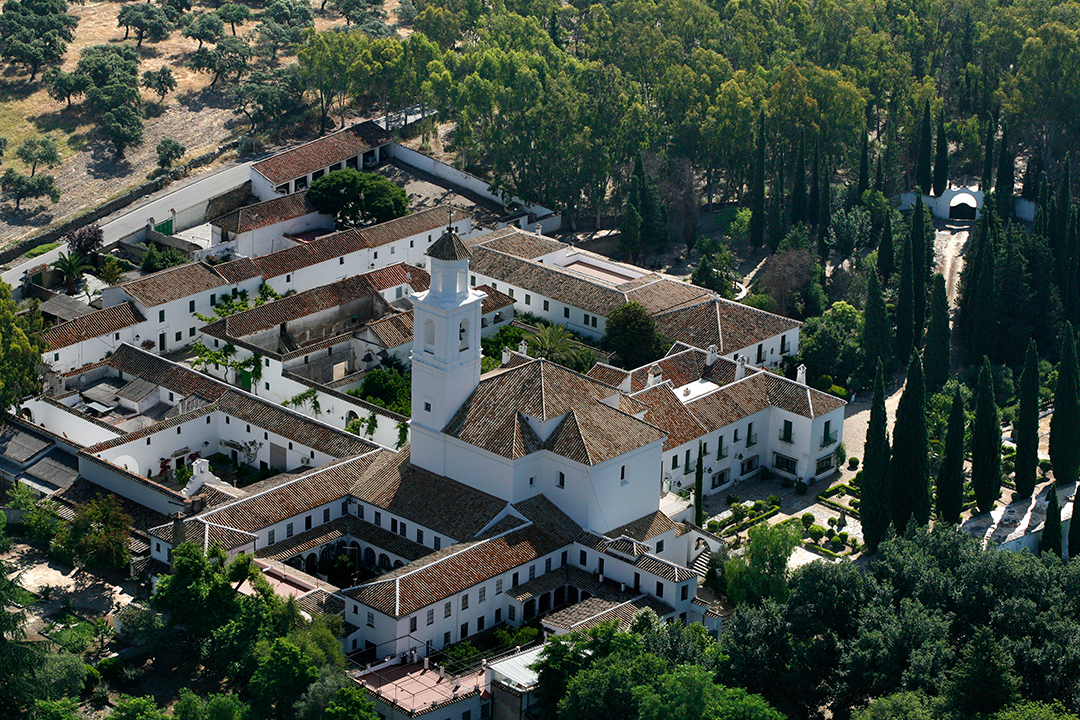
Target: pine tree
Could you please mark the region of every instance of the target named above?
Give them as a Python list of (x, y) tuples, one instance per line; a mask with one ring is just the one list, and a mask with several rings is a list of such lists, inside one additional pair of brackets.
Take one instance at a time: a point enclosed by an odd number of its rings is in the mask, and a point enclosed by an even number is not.
[(979, 188), (985, 193), (988, 193), (992, 187), (993, 160), (994, 158), (994, 140), (996, 132), (996, 123), (991, 118), (987, 123), (987, 127), (985, 140), (984, 159), (981, 179)]
[(884, 396), (884, 367), (879, 361), (876, 366), (873, 395), (864, 451), (861, 488), (860, 517), (866, 545), (871, 553), (876, 552), (879, 543), (885, 538), (891, 518), (891, 498), (888, 485), (889, 475), (889, 441), (887, 433), (887, 418)]
[(950, 170), (950, 158), (948, 150), (948, 143), (944, 123), (944, 111), (939, 117), (935, 159), (933, 173), (933, 194), (939, 198), (947, 189)]
[(893, 439), (893, 449), (889, 475), (891, 490), (892, 522), (898, 533), (912, 520), (919, 524), (927, 524), (931, 506), (928, 472), (928, 440), (925, 409), (925, 393), (922, 364), (918, 354), (913, 352), (909, 364), (905, 388), (897, 408)]
[(929, 194), (932, 188), (932, 171), (931, 167), (932, 143), (932, 131), (930, 102), (928, 98), (925, 103), (918, 145), (916, 176), (916, 185), (920, 194)]
[(1009, 150), (1008, 129), (1006, 124), (1002, 122), (1002, 135), (999, 147), (997, 182), (995, 189), (998, 216), (1003, 220), (1011, 218), (1013, 214), (1013, 197), (1015, 181), (1015, 175), (1014, 158)]
[(916, 195), (915, 205), (912, 212), (909, 230), (909, 242), (912, 258), (912, 272), (913, 326), (912, 343), (915, 348), (921, 346), (926, 317), (926, 303), (927, 255), (924, 206), (921, 195)]
[(903, 244), (895, 313), (896, 325), (896, 358), (911, 357), (913, 346), (914, 320), (914, 309), (912, 259), (911, 244), (909, 240)]
[(944, 277), (939, 273), (935, 275), (931, 292), (931, 310), (925, 345), (925, 369), (927, 393), (931, 395), (940, 391), (949, 377), (951, 345), (950, 312), (945, 287)]
[(868, 132), (864, 128), (863, 135), (863, 140), (860, 158), (859, 172), (856, 190), (856, 202), (861, 203), (864, 195), (869, 188), (869, 151)]
[(1068, 536), (1068, 556), (1070, 560), (1080, 556), (1080, 507), (1078, 507), (1078, 498), (1080, 498), (1080, 491), (1074, 494), (1072, 505), (1072, 513), (1070, 521)]
[(764, 110), (762, 109), (759, 115), (757, 138), (757, 145), (755, 149), (755, 159), (753, 171), (753, 181), (751, 203), (750, 243), (755, 248), (763, 246), (765, 239), (765, 123)]
[(1062, 549), (1062, 534), (1060, 506), (1055, 485), (1051, 484), (1047, 490), (1047, 506), (1045, 520), (1039, 543), (1039, 550), (1040, 554), (1052, 553), (1060, 558), (1063, 554)]
[(946, 430), (944, 453), (936, 481), (936, 494), (938, 519), (949, 524), (959, 524), (963, 502), (963, 474), (966, 418), (959, 386), (955, 390)]
[(1074, 335), (1071, 323), (1066, 321), (1062, 334), (1062, 347), (1058, 368), (1058, 376), (1054, 402), (1054, 410), (1050, 425), (1049, 452), (1055, 478), (1057, 482), (1068, 483), (1076, 481), (1080, 470), (1080, 400), (1078, 400), (1078, 369)]
[(816, 227), (818, 223), (820, 207), (820, 186), (819, 182), (820, 170), (820, 147), (815, 143), (814, 158), (812, 169), (810, 188), (810, 194), (807, 206), (807, 224), (811, 227)]
[(895, 269), (894, 246), (892, 223), (892, 212), (890, 208), (885, 214), (885, 219), (881, 239), (878, 246), (877, 265), (877, 270), (882, 282), (886, 285)]
[(863, 351), (863, 371), (868, 379), (879, 363), (887, 367), (892, 365), (892, 335), (886, 308), (877, 274), (873, 272), (869, 274), (867, 289), (867, 299), (864, 311), (864, 320), (861, 347)]
[(807, 217), (806, 207), (807, 201), (806, 172), (805, 143), (804, 133), (800, 133), (800, 141), (796, 169), (793, 186), (791, 206), (791, 222), (793, 226), (807, 222)]
[(705, 516), (703, 486), (703, 476), (704, 472), (703, 457), (703, 448), (702, 443), (699, 439), (698, 457), (695, 472), (695, 524), (699, 527), (703, 527), (705, 522)]
[(1001, 468), (1001, 432), (998, 409), (994, 395), (993, 378), (989, 358), (984, 356), (980, 372), (976, 407), (972, 430), (972, 471), (971, 475), (977, 506), (980, 512), (988, 512), (993, 509), (994, 503), (1000, 496)]
[(1035, 489), (1038, 458), (1039, 391), (1040, 383), (1036, 345), (1035, 340), (1029, 340), (1023, 369), (1019, 383), (1019, 404), (1015, 422), (1015, 434), (1016, 450), (1014, 460), (1014, 479), (1017, 497), (1029, 498)]

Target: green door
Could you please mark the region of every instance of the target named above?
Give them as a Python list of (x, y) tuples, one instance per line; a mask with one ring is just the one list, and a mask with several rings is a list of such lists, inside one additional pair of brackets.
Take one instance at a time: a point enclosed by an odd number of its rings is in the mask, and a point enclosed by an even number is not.
[(250, 371), (246, 370), (241, 370), (241, 385), (244, 390), (249, 391), (251, 390), (251, 375)]

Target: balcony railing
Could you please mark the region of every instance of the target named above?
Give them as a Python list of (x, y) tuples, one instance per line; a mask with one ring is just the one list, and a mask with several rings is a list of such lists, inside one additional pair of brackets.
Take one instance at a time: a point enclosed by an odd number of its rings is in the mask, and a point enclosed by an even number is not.
[(782, 442), (789, 444), (793, 444), (793, 433), (781, 430), (778, 435), (778, 439)]
[(835, 443), (837, 439), (837, 431), (831, 431), (833, 432), (823, 434), (821, 443), (820, 447), (823, 448)]
[(747, 436), (746, 445), (747, 448), (751, 447), (757, 444), (758, 440), (758, 436), (755, 432), (755, 434), (751, 434)]
[(728, 447), (721, 446), (718, 451), (717, 455), (717, 459), (723, 459), (728, 457)]

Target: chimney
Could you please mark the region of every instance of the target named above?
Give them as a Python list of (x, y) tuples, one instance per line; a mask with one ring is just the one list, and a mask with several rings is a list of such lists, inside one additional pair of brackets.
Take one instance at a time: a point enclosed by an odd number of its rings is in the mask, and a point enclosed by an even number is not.
[(542, 235), (543, 231), (543, 228), (541, 223), (536, 223), (535, 226), (535, 233), (538, 235)]
[(526, 340), (522, 339), (519, 344), (518, 349), (518, 353), (527, 357), (528, 355), (528, 344)]
[(796, 380), (799, 384), (806, 385), (806, 368), (805, 364), (800, 364), (797, 369), (797, 376)]
[(650, 366), (648, 370), (646, 387), (651, 387), (661, 382), (662, 380), (662, 372), (658, 365), (655, 364)]
[(423, 667), (425, 671), (429, 670), (429, 658), (425, 656), (423, 660)]
[(444, 679), (445, 677), (445, 667), (440, 665), (439, 668), (439, 675), (440, 679)]
[(746, 361), (744, 356), (739, 356), (737, 360), (734, 379), (736, 381), (742, 380), (745, 375)]
[(509, 362), (512, 354), (512, 352), (509, 346), (503, 348), (502, 352), (501, 361), (502, 364), (505, 365)]
[(714, 344), (708, 347), (707, 352), (707, 356), (705, 362), (705, 366), (709, 367), (713, 366), (716, 361), (718, 357), (718, 347)]

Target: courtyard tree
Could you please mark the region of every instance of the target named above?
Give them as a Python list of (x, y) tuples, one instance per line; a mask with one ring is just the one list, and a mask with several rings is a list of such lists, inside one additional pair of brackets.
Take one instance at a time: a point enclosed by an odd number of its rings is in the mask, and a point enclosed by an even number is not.
[(407, 198), (404, 190), (383, 175), (376, 173), (363, 173), (350, 168), (332, 172), (314, 181), (307, 193), (308, 200), (322, 213), (334, 216), (338, 226), (342, 228), (360, 224), (382, 223), (405, 215), (407, 211)]
[(57, 259), (52, 264), (53, 269), (61, 273), (66, 283), (68, 295), (73, 295), (76, 290), (76, 284), (81, 278), (83, 273), (87, 271), (90, 266), (86, 259), (82, 256), (73, 251), (67, 254), (61, 253)]
[(632, 301), (614, 309), (607, 319), (606, 332), (602, 342), (602, 347), (616, 354), (623, 367), (630, 369), (639, 367), (662, 357), (665, 351), (666, 341), (658, 330), (654, 319), (642, 305)]
[(724, 570), (728, 597), (736, 603), (757, 603), (767, 599), (779, 602), (786, 600), (788, 594), (787, 571), (787, 561), (800, 541), (800, 531), (789, 525), (770, 525), (766, 523), (759, 523), (748, 530), (749, 541), (745, 553), (726, 562)]

